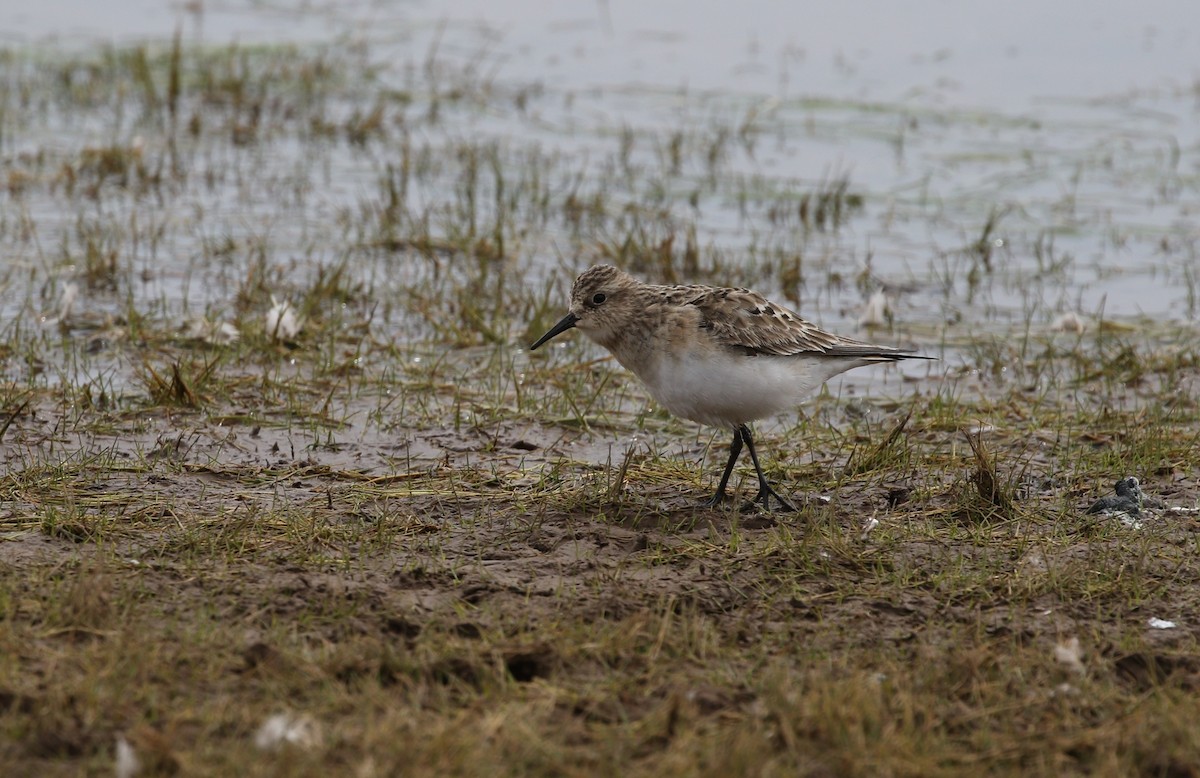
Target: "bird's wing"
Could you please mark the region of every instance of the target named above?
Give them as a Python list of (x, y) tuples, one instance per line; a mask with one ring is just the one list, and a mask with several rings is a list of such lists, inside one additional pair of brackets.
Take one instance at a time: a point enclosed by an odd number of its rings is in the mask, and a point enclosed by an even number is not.
[(888, 358), (896, 358), (904, 355), (901, 350), (848, 339), (822, 330), (793, 312), (768, 300), (759, 294), (746, 289), (701, 287), (677, 287), (679, 303), (697, 307), (702, 315), (702, 327), (721, 343), (731, 348), (746, 350), (751, 353), (774, 356), (792, 356), (804, 354)]

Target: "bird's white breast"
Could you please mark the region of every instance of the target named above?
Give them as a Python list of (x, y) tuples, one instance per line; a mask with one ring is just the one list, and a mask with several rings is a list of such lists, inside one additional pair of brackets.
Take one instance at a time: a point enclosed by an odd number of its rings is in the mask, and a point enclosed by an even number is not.
[(748, 356), (724, 350), (706, 349), (702, 352), (685, 351), (662, 355), (637, 371), (655, 399), (672, 414), (708, 425), (730, 427), (767, 417), (795, 408), (809, 394), (832, 376), (866, 363), (859, 360), (839, 358)]

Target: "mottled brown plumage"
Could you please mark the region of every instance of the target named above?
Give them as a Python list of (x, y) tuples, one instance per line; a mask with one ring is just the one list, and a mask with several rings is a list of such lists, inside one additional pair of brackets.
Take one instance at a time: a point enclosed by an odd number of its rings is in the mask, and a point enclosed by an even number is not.
[(573, 326), (610, 351), (620, 363), (641, 379), (653, 397), (671, 413), (702, 423), (733, 429), (734, 437), (730, 458), (713, 502), (721, 501), (737, 455), (745, 443), (751, 454), (761, 484), (758, 500), (766, 506), (771, 496), (790, 507), (768, 484), (759, 467), (748, 423), (790, 409), (830, 377), (855, 367), (915, 357), (902, 349), (871, 344), (825, 332), (793, 312), (748, 289), (692, 285), (655, 285), (642, 283), (615, 267), (601, 264), (582, 272), (572, 287), (570, 312), (530, 348), (534, 349)]

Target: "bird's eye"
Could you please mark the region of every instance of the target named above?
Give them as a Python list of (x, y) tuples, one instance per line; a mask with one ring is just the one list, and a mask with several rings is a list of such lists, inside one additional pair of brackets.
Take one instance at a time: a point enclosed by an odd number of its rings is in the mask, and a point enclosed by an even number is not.
[(606, 300), (606, 295), (603, 293), (596, 293), (592, 298), (592, 303), (596, 305), (603, 304)]

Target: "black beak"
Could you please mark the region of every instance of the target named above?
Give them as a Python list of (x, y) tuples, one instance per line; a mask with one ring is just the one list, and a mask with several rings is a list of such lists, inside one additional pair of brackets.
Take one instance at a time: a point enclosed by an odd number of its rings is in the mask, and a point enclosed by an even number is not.
[(573, 313), (569, 313), (556, 324), (531, 346), (530, 351), (535, 350), (548, 341), (560, 334), (574, 327), (578, 321), (578, 317)]

